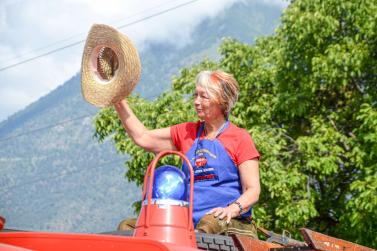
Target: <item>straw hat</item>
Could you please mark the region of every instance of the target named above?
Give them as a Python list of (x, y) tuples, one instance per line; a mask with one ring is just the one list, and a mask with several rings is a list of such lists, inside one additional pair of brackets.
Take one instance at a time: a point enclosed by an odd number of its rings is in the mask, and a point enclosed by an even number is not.
[(130, 94), (140, 79), (141, 67), (139, 56), (137, 51), (130, 40), (123, 34), (114, 28), (103, 24), (94, 24), (90, 30), (86, 42), (82, 58), (81, 75), (81, 87), (84, 98), (90, 103), (96, 106), (101, 107), (109, 106), (121, 100)]

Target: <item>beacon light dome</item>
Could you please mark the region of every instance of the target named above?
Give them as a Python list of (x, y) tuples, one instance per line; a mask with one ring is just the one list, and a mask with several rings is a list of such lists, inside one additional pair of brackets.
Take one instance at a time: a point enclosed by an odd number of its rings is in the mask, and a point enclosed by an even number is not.
[[(188, 206), (188, 180), (184, 172), (178, 168), (174, 166), (170, 165), (164, 165), (155, 169), (154, 176), (154, 182), (152, 192), (152, 203), (157, 204), (166, 204), (173, 205)], [(146, 198), (142, 204), (147, 204), (148, 192)]]

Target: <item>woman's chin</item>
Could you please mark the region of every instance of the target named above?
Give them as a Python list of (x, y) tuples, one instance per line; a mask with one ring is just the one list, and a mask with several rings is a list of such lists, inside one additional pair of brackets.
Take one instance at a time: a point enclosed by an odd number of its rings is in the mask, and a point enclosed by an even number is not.
[(198, 114), (197, 112), (197, 116), (200, 120), (204, 120), (205, 118), (205, 114), (204, 114), (200, 112)]

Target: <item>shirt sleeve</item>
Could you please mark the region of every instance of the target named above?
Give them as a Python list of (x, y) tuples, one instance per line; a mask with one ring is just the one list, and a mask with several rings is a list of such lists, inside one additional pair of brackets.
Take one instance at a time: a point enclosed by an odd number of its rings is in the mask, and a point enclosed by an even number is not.
[(237, 160), (237, 166), (248, 160), (257, 159), (259, 160), (260, 156), (259, 152), (258, 152), (254, 143), (250, 135), (247, 131), (243, 129), (240, 134), (241, 134), (239, 140), (236, 152)]
[(174, 145), (177, 149), (178, 150), (185, 154), (188, 152), (192, 145), (195, 139), (199, 124), (201, 123), (197, 122), (187, 122), (185, 123), (178, 124), (170, 127), (170, 133), (172, 141)]
[(170, 127), (170, 133), (172, 141), (174, 145), (177, 149), (177, 150), (182, 151), (182, 149), (180, 137), (179, 132), (182, 130), (178, 129), (182, 126), (182, 124), (178, 124)]

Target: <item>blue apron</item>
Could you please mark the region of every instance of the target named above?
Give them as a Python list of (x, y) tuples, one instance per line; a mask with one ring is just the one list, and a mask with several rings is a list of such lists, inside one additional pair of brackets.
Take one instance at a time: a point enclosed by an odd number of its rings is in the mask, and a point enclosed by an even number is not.
[[(199, 138), (202, 133), (204, 128), (204, 123), (201, 123), (197, 136), (192, 146), (189, 150), (186, 155), (188, 159), (191, 163), (194, 169), (194, 194), (193, 217), (194, 225), (196, 226), (200, 219), (210, 210), (217, 207), (225, 207), (239, 198), (242, 193), (242, 189), (238, 169), (222, 144), (217, 138), (230, 124), (227, 120), (222, 129), (221, 129), (213, 140)], [(182, 169), (188, 177), (190, 177), (186, 162), (183, 162)], [(251, 209), (241, 216), (251, 216)]]

